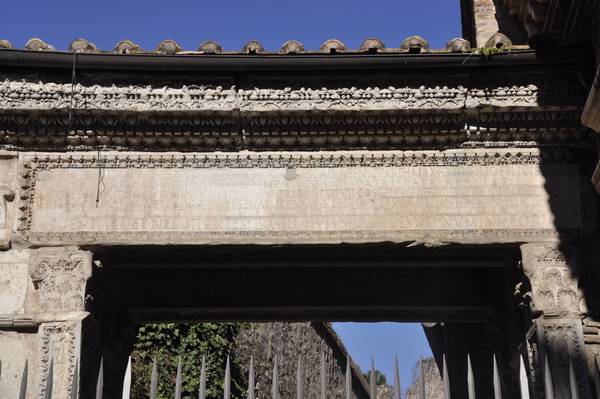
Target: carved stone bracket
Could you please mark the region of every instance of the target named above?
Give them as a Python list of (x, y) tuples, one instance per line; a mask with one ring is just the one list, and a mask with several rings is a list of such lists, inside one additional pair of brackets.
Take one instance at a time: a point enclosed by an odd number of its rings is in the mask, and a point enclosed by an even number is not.
[(67, 248), (45, 248), (38, 250), (32, 255), (29, 266), (29, 275), (40, 292), (40, 311), (84, 311), (85, 289), (87, 281), (91, 275), (91, 253)]

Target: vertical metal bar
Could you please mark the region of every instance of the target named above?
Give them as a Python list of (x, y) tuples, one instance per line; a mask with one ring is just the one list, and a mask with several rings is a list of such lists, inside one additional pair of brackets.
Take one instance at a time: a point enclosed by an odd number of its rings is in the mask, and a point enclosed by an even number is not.
[(521, 399), (530, 399), (528, 377), (526, 372), (524, 363), (523, 358), (524, 357), (520, 356), (520, 387)]
[(150, 391), (149, 395), (150, 399), (156, 399), (157, 395), (158, 377), (157, 361), (157, 357), (155, 356), (153, 360), (150, 385)]
[(554, 399), (553, 386), (552, 377), (549, 363), (547, 355), (547, 353), (544, 358), (544, 381), (545, 399)]
[(122, 399), (130, 399), (131, 385), (131, 356), (129, 356), (126, 370), (123, 382), (123, 386)]
[(28, 360), (26, 360), (22, 374), (20, 388), (19, 395), (19, 399), (26, 399), (27, 395), (28, 375)]
[(394, 395), (393, 399), (401, 399), (401, 388), (399, 371), (399, 367), (397, 355), (395, 355), (394, 360)]
[(71, 388), (71, 392), (70, 399), (77, 399), (79, 395), (79, 365), (79, 359), (77, 359), (76, 362), (75, 366), (74, 371)]
[(371, 368), (370, 373), (369, 390), (369, 394), (371, 399), (376, 399), (376, 384), (375, 365), (374, 358), (375, 357), (371, 356)]
[(443, 354), (443, 383), (444, 395), (444, 399), (451, 399), (450, 386), (449, 376), (448, 371), (447, 365), (446, 358), (445, 354)]
[(580, 396), (578, 386), (577, 379), (575, 375), (572, 359), (570, 355), (569, 356), (569, 375), (570, 385), (571, 395), (571, 399), (579, 399)]
[(493, 373), (494, 395), (494, 399), (502, 399), (502, 396), (501, 383), (497, 361), (495, 354), (493, 356)]
[(251, 355), (249, 370), (248, 380), (248, 384), (247, 399), (254, 399), (255, 395), (255, 384), (254, 365), (253, 358)]
[(470, 355), (471, 354), (467, 354), (467, 363), (468, 368), (467, 371), (467, 375), (468, 393), (469, 399), (476, 399), (474, 377)]
[(277, 355), (275, 355), (274, 358), (273, 374), (272, 383), (272, 399), (279, 399), (279, 387), (278, 366), (278, 362)]
[(325, 355), (323, 351), (321, 353), (321, 357), (320, 378), (320, 399), (326, 399), (327, 394), (326, 391), (326, 370)]
[(423, 360), (424, 359), (420, 358), (420, 379), (419, 377), (420, 385), (420, 399), (426, 399), (425, 381), (424, 370)]
[(346, 364), (345, 385), (345, 399), (351, 399), (352, 397), (352, 384), (351, 365), (351, 361), (349, 356), (347, 356), (346, 360)]
[(174, 398), (177, 399), (181, 399), (182, 389), (182, 359), (179, 355), (178, 360), (177, 371), (175, 385), (175, 393)]
[(51, 399), (52, 397), (53, 384), (54, 372), (54, 368), (53, 359), (50, 359), (50, 362), (48, 374), (46, 386), (45, 399)]
[(98, 399), (102, 399), (103, 397), (103, 381), (104, 383), (103, 357), (101, 357), (101, 359), (98, 374), (96, 388), (96, 393), (95, 398)]
[(198, 395), (199, 399), (205, 399), (206, 395), (206, 365), (205, 356), (202, 357), (202, 362), (200, 376), (199, 390)]
[(296, 378), (296, 399), (303, 399), (304, 395), (304, 380), (303, 359), (301, 355), (300, 355), (298, 359), (297, 371)]
[(231, 395), (231, 379), (230, 362), (230, 358), (228, 354), (226, 362), (226, 366), (224, 380), (224, 391), (223, 398), (226, 399), (230, 399)]
[(596, 395), (597, 399), (600, 399), (600, 366), (599, 362), (600, 360), (596, 355), (596, 357), (593, 362), (594, 364), (593, 366), (594, 370), (593, 375), (594, 373), (594, 382), (596, 390)]

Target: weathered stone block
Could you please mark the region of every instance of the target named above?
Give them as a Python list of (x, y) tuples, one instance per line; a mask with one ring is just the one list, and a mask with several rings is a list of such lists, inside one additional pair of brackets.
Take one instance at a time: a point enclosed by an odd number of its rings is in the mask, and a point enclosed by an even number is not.
[(28, 274), (29, 250), (11, 250), (4, 252), (0, 252), (0, 315), (7, 315), (24, 312), (28, 292), (32, 285)]
[(13, 213), (13, 205), (15, 196), (17, 171), (17, 163), (16, 154), (11, 152), (0, 151), (0, 250), (9, 248), (12, 227)]
[(38, 342), (37, 332), (9, 331), (0, 330), (0, 360), (2, 363), (2, 378), (0, 384), (0, 398), (18, 398), (25, 362), (28, 361), (28, 376), (27, 383), (28, 391), (27, 399), (39, 398), (37, 391), (38, 381), (37, 376), (38, 354), (37, 348)]
[(57, 155), (26, 159), (22, 172), (24, 192), (19, 231), (23, 237), (35, 243), (58, 244), (120, 243), (125, 244), (192, 243), (318, 243), (436, 240), (460, 242), (498, 242), (554, 239), (558, 230), (579, 230), (582, 226), (578, 167), (571, 164), (546, 164), (538, 149), (523, 151), (499, 150), (421, 151), (391, 151), (311, 153), (258, 153), (173, 155), (155, 154), (120, 155), (107, 153), (100, 164), (92, 154), (80, 154), (68, 159)]

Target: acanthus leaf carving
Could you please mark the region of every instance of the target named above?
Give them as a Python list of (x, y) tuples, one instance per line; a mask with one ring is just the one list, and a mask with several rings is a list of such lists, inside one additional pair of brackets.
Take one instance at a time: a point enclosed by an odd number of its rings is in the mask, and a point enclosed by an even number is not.
[(59, 248), (55, 249), (38, 249), (31, 258), (29, 268), (29, 275), (33, 282), (40, 292), (40, 307), (42, 311), (71, 311), (84, 310), (85, 292), (86, 283), (91, 275), (91, 256), (89, 252)]
[(546, 313), (551, 312), (558, 312), (579, 313), (582, 296), (578, 288), (577, 280), (574, 276), (577, 266), (578, 259), (575, 248), (560, 248), (555, 244), (526, 244), (522, 246), (523, 268), (531, 286), (531, 296), (533, 307)]

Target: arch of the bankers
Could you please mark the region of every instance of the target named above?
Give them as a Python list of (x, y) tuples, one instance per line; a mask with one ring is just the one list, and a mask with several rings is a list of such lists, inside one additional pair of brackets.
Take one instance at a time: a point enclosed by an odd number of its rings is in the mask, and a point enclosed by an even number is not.
[(592, 133), (578, 122), (588, 94), (580, 79), (582, 49), (572, 46), (545, 52), (517, 48), (491, 55), (445, 52), (414, 54), (415, 46), (409, 51), (270, 55), (260, 54), (129, 54), (44, 52), (0, 50), (0, 244), (0, 350), (3, 378), (17, 378), (26, 358), (30, 365), (31, 398), (43, 395), (50, 359), (54, 361), (56, 398), (68, 397), (76, 364), (80, 364), (81, 397), (88, 397), (100, 356), (108, 365), (106, 391), (116, 395), (116, 381), (131, 347), (134, 324), (151, 320), (369, 320), (428, 321), (426, 330), (436, 356), (447, 353), (456, 397), (463, 397), (466, 354), (471, 353), (479, 377), (478, 398), (491, 397), (491, 356), (498, 356), (506, 397), (515, 397), (519, 355), (526, 359), (534, 397), (542, 397), (543, 358), (551, 359), (556, 397), (568, 397), (569, 358), (572, 362), (581, 398), (594, 392), (589, 372), (599, 351), (597, 247), (598, 233), (597, 197), (591, 181), (597, 159)]

